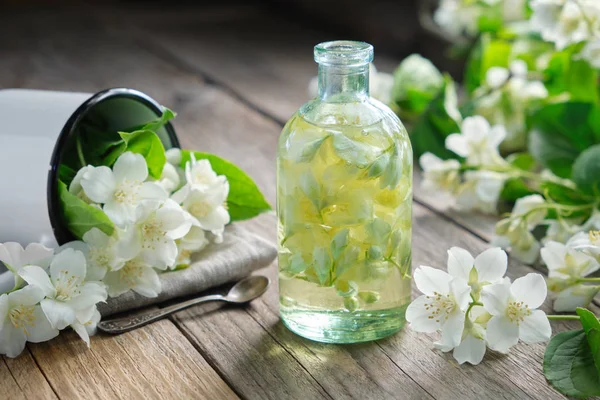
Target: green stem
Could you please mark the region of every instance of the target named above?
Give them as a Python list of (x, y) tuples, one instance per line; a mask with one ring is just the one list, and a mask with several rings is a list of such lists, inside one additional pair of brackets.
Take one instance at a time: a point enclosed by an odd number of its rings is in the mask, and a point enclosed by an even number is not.
[(82, 167), (88, 166), (87, 165), (87, 163), (83, 154), (83, 152), (82, 145), (80, 140), (80, 136), (78, 135), (76, 139), (76, 148), (78, 157)]
[(600, 277), (596, 278), (581, 278), (577, 280), (578, 282), (595, 283), (600, 283)]
[(547, 315), (547, 318), (550, 320), (580, 320), (580, 317), (576, 315)]
[(484, 305), (480, 302), (474, 301), (470, 303), (469, 302), (469, 306), (466, 312), (467, 317), (469, 317), (471, 309), (476, 306), (482, 306)]

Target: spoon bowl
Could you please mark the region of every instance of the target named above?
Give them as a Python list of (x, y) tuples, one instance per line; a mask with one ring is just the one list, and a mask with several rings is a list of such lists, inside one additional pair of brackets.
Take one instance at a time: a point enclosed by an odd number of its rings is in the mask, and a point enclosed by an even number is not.
[(246, 303), (262, 295), (267, 289), (270, 283), (268, 278), (258, 275), (250, 276), (236, 283), (224, 297), (224, 300), (233, 303)]

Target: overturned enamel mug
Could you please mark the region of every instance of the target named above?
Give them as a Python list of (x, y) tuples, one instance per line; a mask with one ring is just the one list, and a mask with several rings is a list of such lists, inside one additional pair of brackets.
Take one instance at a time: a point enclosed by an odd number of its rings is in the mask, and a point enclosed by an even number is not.
[[(9, 241), (18, 242), (25, 246), (29, 243), (38, 242), (50, 247), (67, 242), (73, 239), (62, 220), (59, 204), (57, 183), (59, 166), (66, 157), (73, 157), (76, 151), (75, 138), (87, 129), (88, 136), (90, 126), (100, 127), (107, 132), (115, 132), (141, 125), (162, 115), (162, 107), (147, 95), (136, 90), (124, 88), (113, 88), (94, 94), (19, 89), (0, 90), (0, 118), (2, 125), (0, 132), (0, 183), (2, 190), (0, 197), (0, 243)], [(166, 149), (180, 146), (172, 125), (168, 123), (156, 132)]]

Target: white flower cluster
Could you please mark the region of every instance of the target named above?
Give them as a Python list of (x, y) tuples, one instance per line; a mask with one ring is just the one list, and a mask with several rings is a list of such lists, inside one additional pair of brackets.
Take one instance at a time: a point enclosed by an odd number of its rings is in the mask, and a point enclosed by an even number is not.
[(172, 149), (167, 152), (167, 160), (161, 178), (156, 181), (149, 181), (147, 163), (142, 155), (127, 152), (119, 157), (112, 168), (87, 166), (81, 169), (69, 187), (69, 191), (103, 210), (116, 226), (115, 232), (110, 236), (95, 228), (87, 232), (82, 238), (84, 243), (69, 243), (70, 247), (89, 249), (86, 253), (97, 279), (103, 279), (112, 298), (131, 290), (148, 297), (156, 297), (161, 290), (157, 273), (184, 264), (189, 264), (191, 254), (202, 250), (209, 242), (205, 231), (211, 232), (216, 242), (221, 242), (224, 228), (230, 220), (225, 204), (229, 190), (227, 179), (214, 173), (208, 160), (196, 160), (192, 152), (184, 170), (179, 167), (182, 157), (180, 149)]
[(453, 351), (454, 358), (461, 364), (468, 362), (475, 365), (482, 361), (487, 347), (498, 352), (505, 353), (520, 340), (526, 343), (534, 343), (546, 341), (551, 337), (551, 328), (546, 314), (538, 309), (546, 299), (547, 291), (545, 280), (540, 274), (531, 273), (512, 282), (504, 275), (507, 269), (507, 254), (499, 248), (488, 249), (475, 258), (467, 251), (461, 248), (453, 247), (448, 252), (448, 272), (425, 266), (419, 267), (414, 274), (415, 283), (423, 295), (414, 300), (407, 309), (406, 317), (413, 331), (428, 333), (441, 331), (441, 341), (435, 343), (435, 347), (445, 352)]
[(156, 297), (162, 289), (157, 271), (163, 271), (190, 263), (191, 254), (205, 248), (211, 235), (215, 242), (221, 242), (225, 226), (231, 219), (225, 205), (229, 190), (228, 179), (215, 173), (208, 160), (196, 160), (192, 152), (185, 169), (179, 168), (183, 156), (178, 148), (167, 152), (167, 161), (160, 180), (150, 180), (146, 161), (143, 156), (129, 152), (122, 154), (111, 168), (104, 166), (86, 166), (79, 171), (69, 187), (69, 191), (95, 207), (100, 208), (115, 225), (114, 233), (110, 236), (95, 227), (83, 234), (82, 241), (69, 242), (55, 251), (33, 243), (25, 249), (15, 243), (0, 244), (0, 260), (11, 272), (2, 275), (1, 287), (11, 291), (0, 296), (0, 353), (14, 358), (23, 350), (26, 341), (39, 342), (48, 340), (56, 336), (60, 330), (71, 327), (89, 344), (89, 335), (93, 335), (100, 317), (95, 304), (132, 290), (146, 297)]
[(561, 50), (573, 44), (584, 43), (580, 55), (595, 67), (600, 69), (600, 3), (596, 0), (531, 0), (530, 5), (532, 12), (530, 22), (532, 30), (540, 33), (543, 39), (554, 43), (557, 49)]
[(587, 232), (580, 232), (575, 235), (564, 244), (556, 241), (548, 241), (541, 250), (541, 256), (549, 271), (548, 288), (555, 293), (556, 297), (553, 306), (555, 311), (575, 311), (577, 307), (587, 307), (595, 296), (600, 290), (600, 278), (585, 278), (600, 269), (600, 231), (591, 231)]
[[(88, 268), (84, 254), (71, 248), (59, 249), (56, 254), (50, 249), (38, 244), (33, 244), (24, 249), (17, 243), (0, 244), (0, 259), (11, 272), (9, 275), (14, 277), (15, 288), (9, 293), (0, 295), (0, 353), (10, 357), (16, 357), (22, 352), (27, 341), (36, 343), (49, 340), (57, 336), (60, 330), (70, 327), (89, 345), (89, 335), (94, 335), (100, 316), (95, 304), (107, 300), (107, 293), (105, 285), (93, 277)], [(26, 282), (27, 286), (20, 288)]]
[(518, 150), (524, 148), (526, 144), (526, 113), (530, 105), (548, 97), (548, 91), (541, 81), (529, 78), (527, 64), (522, 60), (514, 60), (508, 68), (492, 67), (487, 70), (485, 82), (473, 94), (478, 100), (476, 104), (476, 112), (492, 123), (504, 126), (506, 130), (507, 135), (502, 144), (502, 150)]
[(442, 160), (430, 153), (424, 153), (420, 158), (419, 162), (422, 169), (424, 178), (422, 185), (425, 191), (442, 191), (455, 196), (456, 207), (462, 210), (477, 210), (487, 213), (495, 213), (499, 197), (505, 182), (509, 177), (508, 173), (498, 172), (507, 164), (500, 155), (498, 149), (499, 145), (506, 138), (506, 132), (503, 126), (499, 125), (491, 127), (487, 120), (480, 116), (473, 116), (465, 119), (462, 124), (460, 133), (451, 134), (446, 138), (445, 147), (465, 159), (466, 165), (464, 169), (458, 160)]
[(505, 22), (519, 21), (524, 19), (525, 4), (525, 0), (441, 0), (439, 6), (436, 10), (433, 16), (434, 21), (446, 32), (453, 37), (468, 36), (476, 36), (479, 32), (479, 22), (482, 17), (490, 12), (491, 9), (496, 8), (499, 15)]

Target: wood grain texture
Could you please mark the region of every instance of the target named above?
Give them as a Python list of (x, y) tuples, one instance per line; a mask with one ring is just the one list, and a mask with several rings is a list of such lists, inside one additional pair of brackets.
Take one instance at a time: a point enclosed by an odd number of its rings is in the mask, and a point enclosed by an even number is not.
[[(15, 398), (57, 399), (53, 390), (39, 369), (28, 348), (20, 355), (22, 356), (13, 359), (6, 357), (2, 357), (3, 361), (0, 365), (0, 399), (13, 397), (7, 395), (10, 392)], [(10, 384), (11, 380), (15, 383), (16, 387)], [(7, 382), (6, 388), (2, 383)], [(6, 390), (6, 397), (2, 392)], [(16, 393), (20, 393), (21, 397)]]

